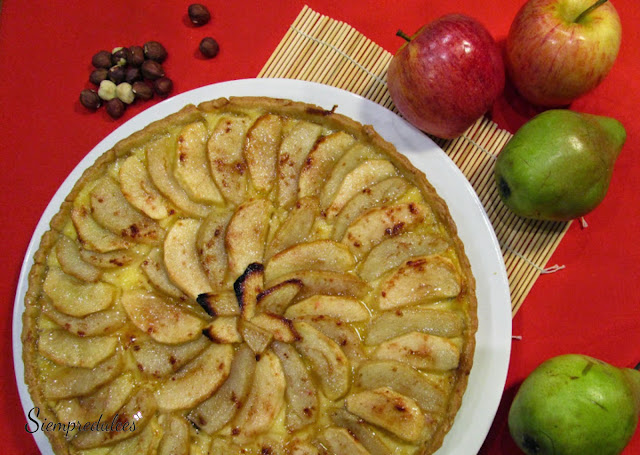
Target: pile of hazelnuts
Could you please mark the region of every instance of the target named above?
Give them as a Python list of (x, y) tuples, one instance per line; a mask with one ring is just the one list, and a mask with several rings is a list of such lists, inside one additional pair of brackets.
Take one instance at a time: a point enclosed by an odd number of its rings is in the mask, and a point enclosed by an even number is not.
[[(167, 52), (163, 45), (156, 41), (150, 41), (141, 46), (118, 47), (110, 51), (102, 50), (96, 53), (92, 59), (93, 70), (89, 78), (90, 82), (98, 88), (81, 90), (80, 103), (89, 110), (95, 111), (104, 104), (107, 112), (114, 119), (120, 118), (126, 110), (126, 106), (138, 99), (145, 101), (150, 100), (156, 94), (162, 97), (167, 97), (173, 88), (173, 83), (165, 74), (162, 64), (168, 56)], [(190, 21), (196, 27), (200, 27), (208, 23), (211, 17), (209, 10), (203, 4), (190, 4), (187, 11)], [(199, 44), (199, 51), (204, 58), (210, 59), (215, 57), (219, 51), (219, 44), (212, 37), (204, 37)]]
[(149, 41), (142, 46), (118, 47), (110, 51), (102, 50), (96, 53), (91, 60), (94, 68), (88, 80), (99, 89), (86, 89), (81, 92), (80, 97), (81, 104), (91, 110), (96, 110), (104, 103), (107, 112), (112, 118), (116, 119), (122, 116), (126, 110), (126, 106), (138, 99), (146, 101), (151, 99), (155, 93), (163, 97), (167, 96), (173, 88), (173, 83), (165, 74), (162, 64), (167, 57), (167, 52), (163, 45), (156, 41)]

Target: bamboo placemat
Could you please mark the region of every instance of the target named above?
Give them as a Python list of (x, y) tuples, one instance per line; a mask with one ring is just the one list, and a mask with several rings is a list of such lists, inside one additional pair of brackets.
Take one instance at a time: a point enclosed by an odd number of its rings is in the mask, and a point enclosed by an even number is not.
[[(493, 181), (493, 167), (496, 156), (512, 136), (509, 132), (501, 129), (488, 118), (482, 117), (461, 136), (450, 141), (431, 137), (449, 156), (463, 172), (477, 193), (493, 226), (502, 250), (510, 286), (513, 315), (517, 312), (534, 283), (541, 274), (554, 272), (563, 266), (544, 267), (565, 234), (571, 223), (534, 221), (515, 216), (502, 204)], [(320, 14), (305, 6), (302, 10), (260, 72), (258, 77), (289, 78), (323, 83), (353, 92), (396, 112), (386, 86), (386, 71), (392, 55), (347, 24)]]

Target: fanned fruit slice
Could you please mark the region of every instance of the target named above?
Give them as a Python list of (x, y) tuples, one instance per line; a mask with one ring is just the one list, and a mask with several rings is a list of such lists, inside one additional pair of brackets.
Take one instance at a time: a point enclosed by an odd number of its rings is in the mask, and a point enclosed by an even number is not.
[(223, 198), (210, 176), (209, 167), (207, 159), (207, 144), (208, 136), (206, 127), (203, 122), (195, 122), (184, 127), (178, 137), (175, 164), (175, 174), (178, 180), (191, 199), (199, 202), (210, 203), (221, 203)]
[(124, 308), (134, 325), (157, 341), (166, 344), (180, 344), (199, 337), (204, 326), (204, 321), (187, 310), (180, 307), (178, 303), (173, 303), (154, 293), (133, 290), (123, 293), (121, 301)]
[(170, 279), (174, 284), (193, 299), (203, 293), (211, 291), (212, 287), (199, 259), (196, 241), (201, 222), (194, 219), (182, 219), (176, 221), (166, 237), (164, 245), (164, 262)]
[(139, 212), (131, 206), (122, 193), (119, 186), (109, 177), (104, 177), (96, 184), (91, 193), (91, 201), (92, 215), (99, 224), (113, 233), (135, 242), (154, 244), (158, 244), (164, 236), (164, 231), (155, 221)]
[(191, 408), (203, 401), (216, 391), (225, 380), (229, 374), (231, 362), (233, 358), (233, 348), (228, 345), (219, 345), (213, 344), (205, 349), (200, 355), (160, 385), (155, 394), (158, 405), (161, 410), (167, 411)]
[(55, 216), (36, 253), (25, 301), (23, 340), (25, 378), (42, 415), (54, 423), (85, 425), (100, 421), (109, 431), (46, 432), (57, 454), (240, 455), (430, 455), (437, 451), (459, 408), (472, 364), (477, 323), (474, 278), (447, 206), (420, 172), (373, 130), (335, 112), (298, 102), (260, 97), (241, 97), (203, 102), (153, 123), (117, 144), (84, 173)]

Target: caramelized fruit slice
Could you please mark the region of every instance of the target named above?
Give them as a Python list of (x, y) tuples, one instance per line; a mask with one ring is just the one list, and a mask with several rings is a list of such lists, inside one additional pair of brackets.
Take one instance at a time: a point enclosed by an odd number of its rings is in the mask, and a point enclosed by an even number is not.
[(71, 212), (71, 218), (81, 244), (84, 247), (97, 252), (106, 252), (128, 248), (131, 243), (124, 238), (109, 231), (98, 224), (91, 215), (91, 209), (84, 206), (79, 207), (74, 207)]
[(365, 321), (370, 318), (370, 314), (368, 310), (359, 300), (348, 297), (319, 295), (315, 295), (308, 298), (287, 308), (284, 316), (289, 319), (294, 319), (303, 316), (323, 316), (340, 320), (347, 323), (354, 322)]
[(439, 255), (413, 257), (408, 260), (398, 269), (380, 283), (380, 297), (378, 301), (380, 309), (390, 309), (422, 302), (431, 302), (457, 296), (461, 291), (461, 280), (460, 276), (451, 260)]
[(413, 203), (405, 203), (375, 208), (362, 215), (348, 227), (342, 240), (357, 258), (361, 259), (376, 245), (388, 238), (396, 236), (406, 231), (410, 228), (422, 222), (430, 211), (425, 205)]
[(305, 322), (295, 321), (294, 326), (301, 339), (295, 343), (296, 348), (310, 364), (321, 387), (324, 394), (331, 400), (336, 400), (342, 397), (348, 392), (350, 385), (350, 363), (343, 351), (335, 342)]
[(73, 367), (92, 368), (114, 354), (118, 342), (117, 338), (108, 336), (79, 337), (64, 330), (57, 329), (45, 331), (40, 334), (38, 345), (39, 352), (45, 357), (61, 365)]
[(305, 270), (301, 270), (280, 277), (273, 283), (266, 283), (266, 287), (269, 288), (288, 281), (295, 280), (302, 283), (302, 288), (295, 297), (298, 301), (317, 294), (328, 295), (336, 295), (349, 296), (357, 298), (363, 297), (367, 291), (367, 284), (356, 276), (346, 273), (342, 273), (326, 271)]
[(86, 336), (105, 335), (109, 334), (117, 330), (127, 322), (127, 317), (125, 312), (121, 305), (117, 302), (111, 307), (102, 311), (92, 313), (83, 317), (76, 317), (70, 316), (55, 309), (49, 300), (45, 298), (42, 304), (43, 313), (50, 319), (69, 332), (82, 337)]
[(226, 425), (235, 415), (238, 409), (244, 402), (253, 381), (256, 367), (256, 355), (246, 344), (241, 346), (236, 353), (231, 365), (229, 376), (221, 387), (209, 398), (200, 404), (188, 414), (189, 420), (202, 430), (210, 434), (215, 433)]
[(303, 284), (300, 280), (293, 279), (281, 282), (278, 284), (267, 289), (257, 296), (257, 304), (260, 311), (281, 315), (292, 302), (303, 286)]
[(331, 420), (337, 425), (345, 428), (368, 450), (371, 455), (391, 455), (392, 451), (380, 437), (377, 431), (361, 419), (353, 414), (343, 409), (338, 409), (330, 413)]
[(110, 308), (116, 298), (116, 288), (109, 284), (101, 282), (93, 283), (88, 283), (82, 282), (66, 274), (59, 267), (50, 267), (43, 284), (43, 289), (46, 295), (50, 298), (52, 303), (56, 310), (73, 317), (81, 317)]
[(153, 220), (135, 209), (126, 199), (123, 195), (118, 184), (106, 175), (98, 181), (91, 192), (91, 200), (92, 216), (99, 224), (113, 233), (131, 241), (153, 245), (161, 242), (164, 236), (164, 230)]
[(196, 247), (201, 264), (208, 279), (212, 286), (216, 289), (222, 288), (225, 284), (225, 280), (227, 272), (228, 259), (225, 244), (225, 239), (227, 227), (233, 212), (217, 208), (213, 208), (209, 215), (205, 219), (198, 230), (196, 237)]
[(258, 118), (249, 129), (247, 134), (244, 155), (253, 186), (260, 192), (265, 193), (269, 193), (276, 182), (278, 151), (280, 147), (282, 138), (282, 118), (273, 114), (267, 113)]
[(246, 132), (249, 125), (249, 119), (241, 116), (225, 115), (216, 123), (208, 142), (208, 156), (211, 172), (217, 186), (225, 199), (237, 206), (245, 200), (247, 188), (246, 162), (243, 157), (243, 152)]
[(321, 435), (320, 440), (330, 451), (333, 455), (369, 455), (369, 453), (364, 446), (353, 437), (349, 431), (344, 428), (329, 427)]
[(265, 269), (265, 281), (272, 281), (283, 275), (300, 270), (323, 270), (337, 272), (346, 272), (352, 269), (355, 265), (354, 257), (345, 245), (329, 240), (318, 240), (311, 242), (298, 244), (290, 247), (273, 256), (269, 261)]
[(374, 357), (378, 359), (395, 360), (405, 363), (415, 368), (442, 371), (446, 371), (454, 369), (458, 367), (460, 356), (460, 350), (453, 342), (446, 338), (439, 337), (418, 332), (412, 332), (381, 343), (374, 352)]
[(264, 269), (261, 263), (250, 263), (247, 267), (243, 274), (234, 282), (234, 289), (242, 317), (247, 320), (252, 319), (256, 311), (258, 295), (264, 290)]
[(380, 277), (390, 270), (401, 265), (407, 260), (412, 257), (419, 256), (424, 256), (443, 252), (449, 247), (449, 243), (439, 235), (415, 233), (407, 233), (402, 235), (388, 239), (379, 244), (373, 248), (361, 266), (358, 274), (362, 278), (368, 281), (373, 281)]
[(345, 206), (354, 196), (381, 181), (385, 179), (396, 175), (397, 171), (393, 164), (386, 160), (368, 160), (363, 162), (345, 176), (336, 193), (331, 203), (327, 208), (325, 212), (329, 220), (338, 215)]
[(109, 382), (119, 374), (123, 367), (122, 358), (118, 353), (91, 369), (72, 367), (60, 367), (55, 369), (50, 376), (44, 379), (43, 388), (45, 397), (54, 400), (66, 398), (70, 398), (87, 395), (95, 390), (99, 387)]
[(174, 298), (185, 298), (184, 293), (170, 280), (165, 264), (163, 250), (160, 248), (153, 248), (141, 264), (140, 267), (147, 277), (152, 285), (160, 291)]
[(409, 332), (416, 331), (444, 337), (456, 337), (462, 334), (464, 327), (464, 321), (462, 315), (452, 311), (420, 307), (413, 307), (409, 309), (391, 311), (383, 313), (372, 321), (369, 326), (365, 339), (365, 343), (369, 345), (375, 345), (392, 338)]
[(55, 250), (57, 259), (62, 270), (66, 273), (77, 278), (82, 281), (91, 282), (96, 282), (100, 277), (102, 271), (95, 266), (84, 261), (80, 254), (80, 251), (76, 243), (64, 235), (60, 235), (56, 244)]
[(137, 156), (130, 156), (121, 165), (119, 171), (120, 188), (127, 201), (136, 208), (144, 213), (151, 218), (157, 220), (165, 218), (170, 215), (173, 210), (170, 203), (160, 192), (153, 183), (145, 165)]
[(188, 422), (182, 415), (172, 414), (165, 414), (160, 417), (163, 435), (161, 440), (157, 449), (157, 455), (189, 455), (190, 450), (190, 426)]
[[(89, 449), (112, 443), (126, 439), (138, 434), (148, 425), (153, 418), (156, 412), (157, 406), (152, 392), (145, 388), (139, 388), (121, 408), (116, 411), (117, 419), (111, 416), (104, 416), (106, 421), (111, 422), (114, 420), (123, 424), (128, 423), (127, 428), (123, 431), (84, 431), (79, 433), (72, 441), (73, 446), (79, 449)], [(137, 445), (136, 441), (133, 445)]]
[(135, 387), (135, 382), (131, 374), (123, 374), (88, 396), (59, 401), (56, 406), (55, 411), (60, 422), (93, 422), (99, 420), (100, 415), (112, 415), (125, 404)]
[(303, 198), (309, 196), (319, 196), (321, 189), (328, 177), (334, 164), (355, 141), (354, 137), (344, 132), (341, 131), (321, 137), (308, 155), (301, 170), (299, 180), (298, 197)]
[(332, 169), (328, 178), (325, 182), (320, 194), (320, 204), (322, 208), (327, 209), (335, 197), (347, 174), (353, 170), (365, 160), (373, 158), (375, 154), (374, 150), (371, 146), (358, 143), (344, 153)]
[(224, 344), (230, 344), (239, 343), (243, 340), (238, 328), (238, 318), (231, 316), (218, 316), (208, 324), (203, 330), (203, 334), (208, 338), (215, 343)]
[(137, 369), (143, 373), (156, 377), (161, 377), (166, 376), (177, 371), (202, 352), (206, 347), (210, 345), (210, 341), (203, 336), (194, 340), (176, 345), (168, 345), (158, 343), (149, 338), (142, 337), (137, 338), (133, 343), (130, 348), (136, 363)]
[(116, 250), (102, 253), (84, 249), (80, 249), (79, 253), (83, 261), (93, 265), (93, 266), (101, 268), (112, 269), (126, 266), (132, 263), (136, 257), (134, 253), (128, 250)]
[(198, 338), (205, 324), (203, 320), (195, 316), (190, 312), (156, 294), (143, 290), (132, 290), (123, 292), (121, 299), (122, 304), (133, 324), (143, 332), (148, 334), (156, 341), (167, 344), (180, 344)]
[(209, 171), (209, 165), (207, 157), (207, 149), (208, 133), (204, 122), (195, 122), (183, 127), (177, 139), (177, 147), (175, 159), (174, 173), (178, 181), (192, 200), (204, 203), (223, 203), (223, 198), (215, 184)]
[(263, 262), (265, 241), (267, 236), (272, 208), (271, 202), (266, 199), (252, 199), (239, 206), (230, 221), (226, 232), (225, 241), (226, 250), (228, 255), (229, 271), (233, 280), (244, 272), (248, 265), (252, 263), (259, 263)]
[(240, 308), (235, 293), (230, 291), (221, 291), (219, 292), (215, 292), (200, 294), (197, 298), (198, 303), (209, 316), (240, 316)]
[(255, 377), (259, 379), (254, 382), (244, 403), (233, 420), (232, 425), (232, 433), (238, 442), (249, 442), (256, 436), (270, 429), (283, 406), (286, 382), (282, 366), (278, 358), (272, 351), (268, 350), (259, 356), (256, 364)]
[(278, 315), (267, 313), (259, 313), (251, 319), (251, 323), (272, 334), (274, 339), (286, 343), (290, 343), (294, 341), (298, 338), (298, 334), (294, 330), (290, 320)]
[(296, 202), (298, 187), (298, 182), (300, 171), (308, 155), (322, 131), (322, 127), (317, 124), (304, 121), (298, 121), (291, 128), (282, 141), (278, 156), (278, 165), (277, 169), (278, 177), (278, 203), (280, 207), (290, 207)]
[(306, 197), (297, 201), (295, 206), (290, 211), (288, 216), (285, 220), (278, 228), (268, 245), (265, 251), (265, 260), (269, 260), (273, 255), (285, 249), (294, 245), (308, 240), (314, 223), (318, 215), (319, 211), (318, 200), (314, 197)]
[(201, 221), (193, 219), (181, 219), (176, 221), (167, 235), (164, 245), (164, 261), (169, 276), (172, 282), (190, 297), (194, 299), (200, 294), (212, 291), (212, 287), (200, 263), (196, 243), (196, 237)]
[(276, 341), (272, 346), (273, 351), (281, 361), (287, 383), (285, 396), (287, 404), (286, 413), (286, 423), (287, 429), (291, 432), (296, 431), (317, 421), (319, 409), (317, 392), (313, 381), (304, 363), (292, 345)]
[(362, 342), (358, 331), (349, 324), (339, 319), (333, 319), (322, 315), (318, 316), (304, 316), (297, 319), (308, 323), (338, 344), (352, 364), (355, 365), (362, 361), (365, 356), (362, 347)]
[(171, 160), (175, 146), (175, 138), (170, 136), (165, 136), (148, 144), (146, 148), (147, 167), (152, 181), (161, 193), (169, 199), (176, 207), (189, 216), (198, 217), (202, 217), (206, 216), (209, 210), (208, 206), (192, 200), (187, 193), (179, 183), (173, 174)]
[(168, 411), (186, 409), (193, 407), (206, 399), (214, 393), (226, 379), (229, 374), (231, 362), (233, 358), (233, 348), (229, 345), (212, 344), (197, 357), (175, 374), (162, 383), (155, 393), (159, 409), (163, 411)]
[(334, 230), (332, 236), (334, 240), (339, 241), (342, 239), (347, 228), (359, 217), (370, 209), (391, 203), (406, 192), (410, 186), (406, 180), (400, 177), (391, 177), (363, 190), (352, 198), (339, 213), (334, 220)]
[(409, 442), (417, 442), (422, 434), (425, 426), (424, 416), (415, 401), (394, 391), (387, 387), (383, 387), (372, 390), (367, 390), (348, 396), (345, 400), (346, 409), (355, 415), (373, 424), (383, 428), (398, 437)]
[(448, 395), (428, 380), (426, 375), (406, 364), (390, 360), (373, 360), (362, 363), (355, 374), (354, 385), (366, 389), (374, 389), (386, 386), (415, 400), (423, 411), (435, 413), (444, 413)]

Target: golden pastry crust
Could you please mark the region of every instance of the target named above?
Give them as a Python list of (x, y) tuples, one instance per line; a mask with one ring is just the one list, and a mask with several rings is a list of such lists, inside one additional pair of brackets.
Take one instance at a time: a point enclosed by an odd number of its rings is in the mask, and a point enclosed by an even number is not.
[[(211, 140), (216, 122), (225, 115), (247, 117), (252, 125), (258, 117), (268, 114), (275, 116), (284, 124), (283, 128), (290, 133), (296, 124), (310, 125), (302, 135), (307, 133), (316, 148), (318, 141), (317, 134), (324, 139), (331, 133), (342, 132), (352, 137), (350, 148), (358, 145), (367, 148), (358, 163), (378, 160), (391, 162), (394, 168), (390, 175), (401, 179), (415, 192), (407, 191), (391, 200), (372, 205), (367, 213), (371, 213), (377, 209), (386, 210), (377, 221), (384, 229), (386, 221), (391, 223), (381, 235), (373, 239), (365, 252), (360, 252), (361, 236), (349, 241), (349, 235), (355, 236), (354, 231), (348, 230), (341, 242), (337, 242), (344, 250), (352, 252), (355, 258), (354, 266), (329, 264), (324, 272), (323, 279), (332, 274), (332, 278), (343, 272), (357, 280), (358, 267), (382, 241), (397, 238), (403, 234), (416, 231), (424, 236), (443, 236), (447, 249), (440, 249), (433, 253), (422, 253), (406, 258), (388, 269), (380, 280), (365, 283), (366, 298), (363, 293), (353, 296), (369, 307), (370, 320), (354, 324), (361, 336), (368, 330), (369, 324), (384, 312), (375, 307), (377, 298), (388, 289), (394, 289), (395, 283), (405, 283), (400, 280), (422, 279), (426, 276), (446, 277), (458, 284), (452, 295), (438, 295), (427, 289), (421, 300), (388, 310), (402, 316), (403, 311), (412, 311), (415, 306), (420, 312), (422, 307), (434, 308), (443, 312), (453, 312), (462, 322), (462, 328), (447, 343), (444, 354), (454, 352), (457, 362), (455, 367), (444, 372), (438, 371), (436, 367), (411, 367), (429, 376), (436, 390), (440, 387), (446, 397), (445, 403), (438, 413), (426, 412), (427, 420), (438, 422), (428, 431), (423, 421), (416, 422), (414, 417), (409, 417), (417, 426), (417, 434), (384, 435), (384, 443), (396, 443), (404, 448), (402, 453), (418, 453), (425, 455), (432, 453), (440, 447), (444, 437), (452, 425), (466, 388), (468, 376), (472, 366), (477, 326), (475, 283), (467, 257), (446, 204), (438, 195), (423, 173), (413, 167), (406, 157), (397, 152), (394, 146), (379, 136), (371, 126), (362, 125), (343, 115), (308, 104), (286, 100), (261, 97), (231, 97), (205, 102), (197, 106), (187, 106), (179, 112), (149, 125), (144, 129), (117, 143), (114, 147), (99, 158), (96, 163), (84, 172), (50, 223), (50, 230), (44, 234), (39, 248), (34, 257), (34, 264), (29, 275), (29, 285), (25, 300), (26, 309), (23, 318), (23, 358), (25, 366), (25, 380), (35, 404), (41, 410), (40, 418), (53, 422), (58, 422), (56, 407), (61, 399), (46, 397), (44, 391), (47, 372), (56, 368), (41, 368), (43, 364), (62, 362), (62, 366), (73, 367), (65, 359), (52, 361), (43, 357), (41, 338), (47, 329), (64, 331), (65, 327), (59, 327), (44, 316), (43, 307), (51, 298), (43, 288), (50, 268), (59, 266), (55, 258), (58, 239), (62, 235), (70, 236), (81, 250), (87, 246), (72, 227), (72, 211), (78, 208), (80, 199), (87, 198), (87, 189), (105, 176), (117, 175), (114, 170), (121, 169), (123, 161), (129, 157), (137, 157), (145, 164), (146, 147), (164, 137), (175, 138), (188, 125), (202, 121), (207, 127), (207, 141)], [(202, 327), (207, 326), (203, 333), (219, 330), (222, 323), (232, 321), (221, 334), (238, 350), (238, 340), (244, 340), (256, 353), (261, 370), (268, 369), (265, 359), (270, 359), (272, 365), (280, 365), (269, 347), (269, 343), (296, 340), (291, 344), (297, 348), (309, 370), (314, 371), (314, 359), (305, 354), (306, 336), (302, 337), (298, 332), (309, 333), (323, 340), (332, 338), (324, 335), (310, 323), (330, 318), (326, 315), (309, 314), (299, 320), (292, 321), (282, 315), (277, 318), (257, 318), (255, 323), (268, 324), (272, 332), (262, 346), (259, 336), (254, 335), (265, 332), (264, 328), (255, 328), (253, 316), (260, 304), (260, 295), (252, 296), (249, 292), (239, 296), (240, 316), (224, 316), (200, 312), (194, 298), (188, 296), (194, 285), (199, 304), (201, 296), (241, 289), (237, 282), (252, 283), (255, 279), (260, 291), (267, 295), (277, 286), (282, 286), (284, 279), (264, 283), (264, 276), (253, 273), (261, 268), (250, 265), (242, 276), (227, 276), (226, 287), (215, 283), (203, 286), (189, 281), (185, 282), (179, 277), (172, 276), (174, 282), (183, 293), (181, 298), (168, 298), (171, 304), (186, 305), (185, 312), (202, 322)], [(248, 429), (244, 442), (255, 440), (262, 444), (271, 444), (272, 453), (289, 453), (292, 444), (300, 443), (308, 453), (330, 453), (328, 446), (332, 444), (321, 438), (345, 438), (345, 433), (334, 431), (323, 433), (328, 427), (341, 426), (324, 415), (315, 418), (316, 423), (306, 427), (304, 431), (284, 433), (280, 430), (274, 431), (268, 425), (264, 428), (256, 426), (255, 439)], [(364, 361), (394, 361), (411, 363), (413, 358), (403, 358), (402, 348), (412, 349), (413, 343), (429, 343), (428, 337), (441, 339), (435, 335), (414, 336), (410, 340), (410, 335), (421, 334), (418, 330), (410, 333), (400, 341), (400, 337), (392, 338), (385, 346), (385, 356), (387, 351), (392, 352), (392, 357), (383, 357), (382, 346), (363, 346)], [(195, 398), (187, 405), (177, 404), (156, 393), (162, 409), (150, 416), (150, 424), (156, 431), (155, 447), (163, 443), (160, 428), (177, 415), (190, 419), (194, 426), (199, 426), (193, 417), (194, 408), (204, 399)], [(266, 195), (249, 188), (244, 200), (251, 201), (257, 198), (266, 202), (262, 209), (273, 206), (274, 217), (279, 217), (278, 223), (266, 218), (262, 241), (269, 241), (275, 236), (271, 232), (283, 225), (282, 221), (301, 204), (281, 208), (279, 202), (285, 203), (286, 196), (278, 195), (278, 185), (274, 183), (274, 188)], [(136, 339), (152, 339), (139, 330), (142, 325), (150, 323), (135, 321), (135, 309), (125, 308), (133, 324), (130, 320), (114, 334), (118, 339), (117, 355), (130, 360), (125, 362), (124, 371), (132, 365), (130, 347), (137, 348)], [(355, 385), (353, 377), (349, 377), (346, 387), (348, 391), (326, 391), (317, 375), (312, 375), (313, 387), (323, 398), (318, 402), (322, 413), (330, 413), (332, 409), (344, 409), (350, 403), (344, 400), (344, 396), (355, 396), (367, 388)], [(186, 225), (188, 220), (201, 227), (203, 217), (194, 216), (165, 193), (171, 207), (168, 218), (157, 220), (162, 238), (154, 244), (161, 248), (165, 247), (167, 242), (166, 231), (171, 230), (178, 220), (186, 220), (184, 230), (192, 228)], [(332, 207), (339, 217), (345, 207), (359, 195), (370, 191), (373, 186), (385, 179), (381, 177), (373, 181), (352, 173), (347, 177), (353, 180), (357, 190), (345, 191), (344, 203)], [(212, 450), (230, 446), (217, 446), (216, 438), (220, 439), (220, 444), (232, 444), (235, 436), (233, 427), (227, 432), (216, 432), (211, 435), (202, 430), (197, 431), (189, 425), (190, 444), (196, 438), (203, 438)], [(315, 221), (308, 237), (312, 240), (325, 239), (330, 242), (332, 223), (327, 214), (331, 207), (322, 208), (318, 215), (321, 221)], [(55, 453), (60, 454), (81, 453), (80, 449), (65, 439), (63, 431), (47, 432)], [(135, 390), (147, 388), (154, 391), (162, 383), (162, 379), (134, 371)], [(207, 208), (207, 218), (215, 210), (238, 212), (242, 206), (225, 199), (222, 204), (208, 202), (203, 199), (195, 202)], [(384, 427), (384, 423), (377, 421), (375, 416), (364, 415), (369, 411), (361, 409), (361, 402), (353, 398), (354, 406), (351, 410), (370, 424)], [(243, 185), (251, 187), (249, 170), (244, 159), (237, 173)], [(237, 254), (243, 259), (253, 257), (245, 251), (234, 252), (238, 245), (228, 239), (225, 243), (226, 252), (232, 255)], [(270, 422), (272, 426), (284, 426), (286, 404), (283, 404)], [(451, 263), (453, 272), (448, 272), (429, 259), (433, 255), (444, 258)], [(346, 358), (349, 363), (345, 374), (356, 375), (363, 363)], [(277, 156), (278, 171), (283, 174), (288, 171), (284, 168), (291, 156)], [(297, 165), (298, 176), (305, 164), (311, 165), (308, 150)], [(125, 300), (122, 295), (129, 291), (128, 284), (117, 290), (116, 301)], [(289, 279), (285, 282), (302, 282), (306, 286), (305, 278), (301, 274)], [(284, 434), (289, 434), (286, 443), (274, 441), (268, 437), (275, 435), (282, 439)], [(220, 384), (211, 384), (211, 390), (205, 394), (204, 400), (220, 388)], [(391, 392), (376, 392), (378, 397), (386, 403)], [(224, 180), (212, 178), (224, 196)], [(399, 221), (394, 219), (400, 212), (402, 203), (407, 215)], [(147, 282), (145, 290), (158, 294), (163, 294)], [(365, 216), (361, 213), (348, 226), (352, 226)], [(130, 244), (137, 244), (137, 239), (128, 232)], [(360, 445), (359, 437), (345, 443)], [(166, 428), (183, 428), (175, 421), (173, 426), (166, 424)], [(210, 158), (209, 169), (216, 167), (216, 161)], [(433, 227), (422, 228), (428, 218)], [(409, 343), (398, 348), (390, 342), (403, 343)], [(211, 322), (220, 320), (219, 325), (212, 329)], [(333, 163), (346, 154), (346, 148), (341, 155), (337, 155)], [(277, 263), (274, 258), (259, 261)], [(253, 422), (245, 423), (247, 428), (254, 428)], [(220, 167), (225, 179), (228, 171)], [(77, 394), (70, 393), (70, 398), (74, 400)], [(147, 253), (150, 247), (144, 247), (142, 252)], [(239, 327), (237, 334), (230, 328)], [(170, 339), (176, 334), (172, 332), (167, 335)], [(154, 335), (152, 325), (148, 334)], [(141, 432), (134, 436), (142, 439)], [(326, 305), (332, 305), (331, 301), (327, 299)], [(225, 372), (223, 380), (231, 373)], [(221, 360), (224, 353), (217, 353)], [(276, 322), (286, 320), (285, 325)], [(281, 386), (286, 388), (286, 379)], [(244, 429), (238, 437), (243, 437)], [(420, 357), (419, 362), (427, 361)], [(380, 165), (378, 169), (387, 169)], [(339, 271), (335, 267), (344, 267)], [(291, 372), (285, 370), (285, 376)], [(114, 443), (109, 439), (105, 443)], [(213, 336), (209, 337), (221, 342)], [(274, 383), (276, 390), (279, 385)], [(187, 280), (193, 280), (191, 275)], [(340, 291), (337, 295), (345, 294)]]

